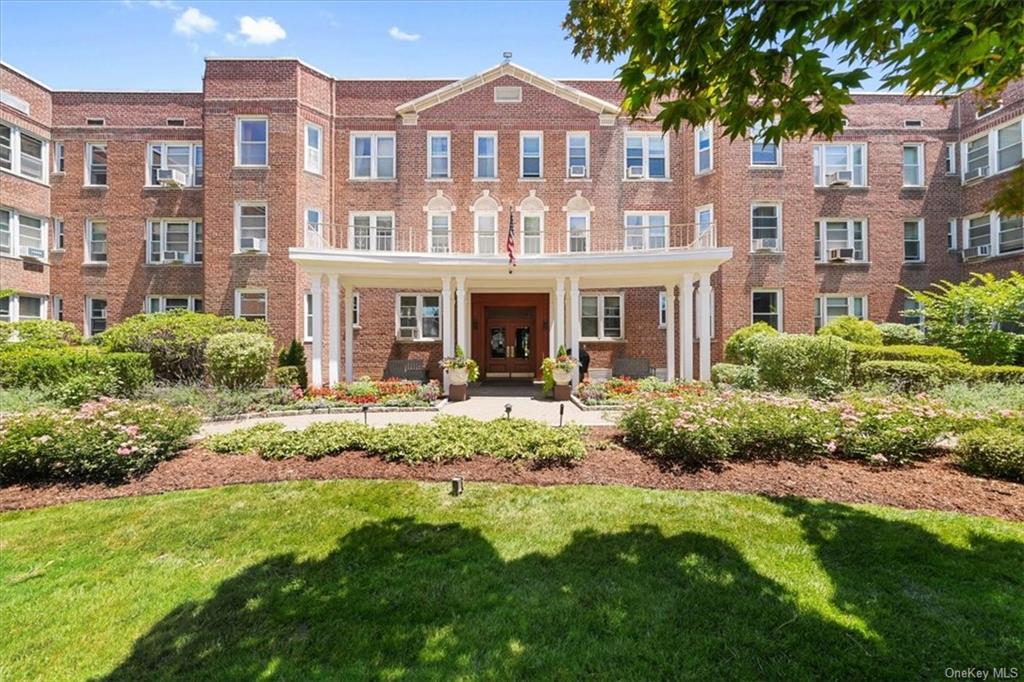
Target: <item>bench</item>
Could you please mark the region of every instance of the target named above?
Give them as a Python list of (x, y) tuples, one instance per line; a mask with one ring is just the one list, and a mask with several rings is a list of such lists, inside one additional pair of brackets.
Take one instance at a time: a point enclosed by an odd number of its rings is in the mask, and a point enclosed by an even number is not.
[(385, 379), (399, 379), (410, 380), (422, 383), (428, 382), (428, 374), (424, 361), (413, 359), (394, 359), (388, 361), (384, 376)]
[(652, 373), (649, 360), (642, 358), (618, 358), (613, 361), (612, 376), (635, 379), (641, 379), (652, 375)]

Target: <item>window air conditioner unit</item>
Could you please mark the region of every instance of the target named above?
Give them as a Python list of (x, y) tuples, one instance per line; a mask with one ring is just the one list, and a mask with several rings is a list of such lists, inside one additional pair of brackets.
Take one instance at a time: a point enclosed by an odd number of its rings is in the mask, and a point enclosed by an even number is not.
[(160, 185), (170, 187), (184, 187), (187, 183), (187, 177), (185, 173), (177, 169), (157, 169), (157, 180)]
[(582, 178), (586, 177), (586, 165), (571, 165), (569, 169), (569, 178)]
[(46, 253), (44, 249), (26, 246), (21, 246), (19, 249), (19, 255), (24, 258), (35, 260), (44, 260)]
[(778, 238), (762, 238), (760, 239), (755, 239), (753, 244), (755, 252), (774, 252), (778, 250)]
[(240, 241), (240, 246), (242, 251), (262, 252), (266, 251), (266, 239), (262, 238), (242, 238)]
[(165, 251), (163, 254), (163, 261), (166, 263), (183, 263), (187, 261), (187, 252), (173, 251)]
[(963, 261), (967, 261), (973, 259), (986, 258), (991, 255), (991, 249), (990, 245), (978, 245), (980, 246), (970, 247), (965, 249), (961, 252)]
[(988, 166), (981, 166), (969, 171), (965, 174), (965, 181), (977, 180), (982, 178), (987, 177), (989, 169)]
[(853, 260), (855, 256), (855, 249), (847, 247), (845, 248), (834, 248), (829, 250), (829, 262), (848, 262)]
[(831, 187), (840, 186), (850, 186), (853, 182), (853, 170), (841, 170), (826, 174), (826, 184)]
[(629, 166), (627, 170), (627, 177), (633, 179), (643, 178), (643, 166)]

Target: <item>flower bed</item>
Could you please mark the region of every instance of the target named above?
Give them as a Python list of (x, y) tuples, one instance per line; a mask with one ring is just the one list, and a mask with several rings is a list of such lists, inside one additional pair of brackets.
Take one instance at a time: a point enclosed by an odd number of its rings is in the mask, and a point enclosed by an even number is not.
[(588, 406), (603, 406), (628, 405), (640, 400), (675, 397), (693, 394), (700, 395), (707, 387), (697, 382), (667, 382), (654, 377), (648, 377), (640, 380), (620, 377), (613, 377), (601, 382), (583, 381), (577, 390), (577, 396), (582, 404)]
[(438, 382), (434, 381), (424, 384), (408, 380), (392, 379), (377, 381), (364, 378), (348, 384), (339, 384), (332, 388), (311, 388), (304, 390), (295, 386), (292, 391), (295, 401), (288, 405), (286, 409), (303, 409), (313, 407), (376, 405), (395, 407), (425, 407), (433, 405), (440, 398), (441, 390)]

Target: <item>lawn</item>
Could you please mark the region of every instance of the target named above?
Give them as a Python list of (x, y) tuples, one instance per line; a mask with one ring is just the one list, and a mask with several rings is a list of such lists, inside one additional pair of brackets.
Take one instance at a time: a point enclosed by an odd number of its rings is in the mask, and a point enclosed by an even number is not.
[(640, 680), (702, 677), (811, 679), (942, 678), (945, 667), (1019, 666), (1024, 659), (1024, 526), (982, 518), (718, 493), (696, 493), (608, 487), (526, 487), (469, 483), (462, 498), (449, 497), (446, 485), (341, 481), (240, 486), (8, 513), (0, 516), (0, 632), (0, 676), (3, 680), (92, 678), (287, 679), (615, 678)]

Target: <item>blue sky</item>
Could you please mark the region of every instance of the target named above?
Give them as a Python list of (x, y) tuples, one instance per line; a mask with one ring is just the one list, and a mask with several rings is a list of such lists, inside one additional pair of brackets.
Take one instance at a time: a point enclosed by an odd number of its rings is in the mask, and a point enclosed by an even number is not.
[(356, 2), (262, 1), (206, 2), (191, 0), (105, 0), (52, 2), (44, 0), (0, 0), (0, 59), (56, 89), (143, 89), (200, 90), (205, 56), (295, 56), (336, 77), (453, 77), (469, 75), (501, 61), (502, 51), (511, 51), (515, 62), (551, 77), (613, 77), (615, 65), (584, 62), (573, 57), (560, 25), (567, 6), (561, 0)]

